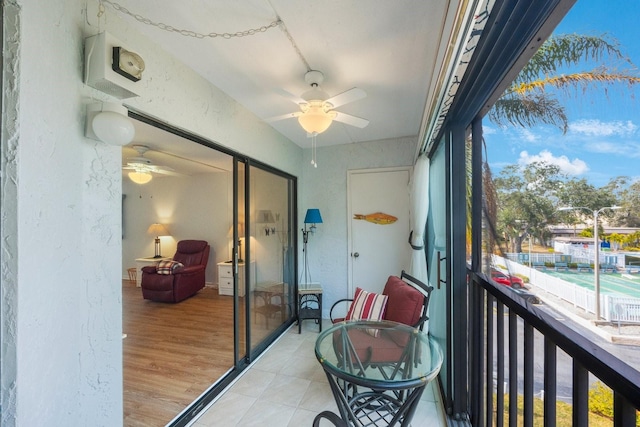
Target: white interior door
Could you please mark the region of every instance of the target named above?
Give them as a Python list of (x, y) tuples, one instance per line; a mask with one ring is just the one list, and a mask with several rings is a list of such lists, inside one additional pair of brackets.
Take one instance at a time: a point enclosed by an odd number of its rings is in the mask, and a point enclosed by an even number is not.
[[(411, 169), (407, 167), (349, 171), (348, 177), (349, 225), (349, 295), (353, 295), (356, 287), (373, 292), (382, 292), (389, 275), (400, 275), (401, 271), (408, 268), (410, 257), (410, 248), (408, 241), (410, 224), (409, 217), (409, 182)], [(382, 215), (373, 215), (379, 213), (398, 218), (394, 221)]]

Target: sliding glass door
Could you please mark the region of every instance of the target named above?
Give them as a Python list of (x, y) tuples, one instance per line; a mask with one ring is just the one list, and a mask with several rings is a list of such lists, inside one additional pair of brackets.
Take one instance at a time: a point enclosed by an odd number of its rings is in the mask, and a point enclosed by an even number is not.
[(468, 132), (464, 127), (454, 127), (447, 130), (431, 152), (430, 161), (430, 209), (427, 225), (427, 254), (429, 265), (429, 281), (433, 288), (430, 305), (430, 332), (442, 346), (444, 359), (439, 377), (447, 413), (455, 415), (463, 414), (466, 410), (468, 391), (466, 387), (467, 382), (466, 331), (468, 327), (468, 309), (466, 301), (467, 227), (467, 195), (469, 191), (466, 171), (465, 136)]
[[(296, 178), (214, 143), (133, 113), (137, 135), (145, 135), (149, 143), (135, 142), (123, 148), (123, 275), (123, 425), (137, 425), (142, 420), (154, 420), (154, 424), (184, 426), (221, 391), (293, 322), (296, 281)], [(179, 241), (203, 240), (210, 246), (202, 287), (178, 303), (145, 299), (142, 294), (142, 267), (155, 264), (154, 245), (157, 240), (163, 257), (170, 258), (176, 253)], [(145, 160), (163, 169), (143, 183), (135, 181), (128, 175), (143, 155)], [(149, 234), (150, 224), (161, 223), (168, 231), (162, 235)]]
[(451, 318), (450, 307), (450, 288), (447, 284), (447, 268), (446, 257), (447, 253), (446, 218), (447, 213), (446, 204), (446, 170), (445, 147), (444, 138), (430, 159), (429, 181), (430, 185), (430, 207), (427, 225), (427, 257), (429, 268), (429, 282), (434, 288), (431, 297), (429, 317), (429, 332), (440, 344), (444, 354), (444, 362), (441, 368), (440, 376), (443, 393), (446, 399), (450, 394), (451, 382), (451, 368), (449, 348)]
[(247, 332), (253, 357), (270, 342), (269, 338), (277, 335), (291, 321), (294, 314), (295, 264), (294, 231), (294, 181), (287, 176), (252, 164), (248, 169), (247, 204), (249, 208), (245, 215), (249, 225), (246, 236), (248, 242), (244, 257), (250, 261), (245, 264), (245, 276), (251, 278), (246, 285)]

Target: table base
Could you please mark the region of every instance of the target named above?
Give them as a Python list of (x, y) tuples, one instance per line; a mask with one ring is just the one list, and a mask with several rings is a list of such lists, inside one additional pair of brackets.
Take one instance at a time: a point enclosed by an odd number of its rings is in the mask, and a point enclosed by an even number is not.
[(317, 415), (314, 420), (313, 427), (319, 427), (321, 418), (327, 419), (337, 426), (345, 427), (352, 426), (372, 427), (393, 426), (409, 426), (427, 382), (419, 386), (407, 389), (391, 391), (376, 390), (344, 381), (325, 371), (340, 413), (340, 416), (330, 411), (325, 411)]

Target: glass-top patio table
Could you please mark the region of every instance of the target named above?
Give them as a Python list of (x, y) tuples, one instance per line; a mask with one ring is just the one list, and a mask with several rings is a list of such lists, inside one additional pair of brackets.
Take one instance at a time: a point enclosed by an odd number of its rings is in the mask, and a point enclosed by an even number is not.
[(316, 342), (315, 353), (326, 374), (340, 413), (339, 415), (327, 410), (315, 417), (314, 426), (318, 426), (322, 417), (339, 426), (409, 426), (419, 400), (425, 387), (439, 372), (443, 359), (441, 349), (434, 339), (427, 334), (407, 325), (386, 321), (351, 321), (338, 323), (320, 334)]

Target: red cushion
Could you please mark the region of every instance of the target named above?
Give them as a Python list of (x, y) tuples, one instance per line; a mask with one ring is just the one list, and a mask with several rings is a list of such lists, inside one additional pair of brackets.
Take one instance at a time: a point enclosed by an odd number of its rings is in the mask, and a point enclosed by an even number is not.
[(424, 300), (423, 294), (419, 291), (406, 283), (396, 276), (389, 276), (383, 292), (388, 298), (384, 319), (401, 323), (414, 327), (421, 317)]
[[(400, 360), (405, 349), (406, 343), (410, 340), (407, 332), (394, 331), (403, 339), (394, 339), (388, 335), (388, 331), (383, 330), (379, 336), (370, 334), (370, 330), (356, 330), (348, 330), (349, 338), (360, 361), (367, 364), (373, 363), (396, 362)], [(334, 334), (334, 347), (343, 354), (342, 345), (344, 345), (340, 339), (341, 334)]]

